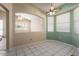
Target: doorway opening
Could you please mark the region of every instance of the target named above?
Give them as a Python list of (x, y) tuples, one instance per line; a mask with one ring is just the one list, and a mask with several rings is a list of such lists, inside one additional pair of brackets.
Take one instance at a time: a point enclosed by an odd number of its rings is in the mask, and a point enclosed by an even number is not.
[(5, 8), (1, 3), (0, 5), (0, 50), (5, 50), (9, 49), (9, 12), (7, 8)]

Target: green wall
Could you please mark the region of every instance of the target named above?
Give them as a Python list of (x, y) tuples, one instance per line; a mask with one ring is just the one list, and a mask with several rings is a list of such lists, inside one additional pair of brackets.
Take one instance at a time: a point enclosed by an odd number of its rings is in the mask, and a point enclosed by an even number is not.
[(71, 42), (72, 38), (72, 37), (70, 33), (56, 32), (58, 33), (52, 32), (48, 32), (47, 34), (47, 38), (50, 40), (57, 40), (70, 44), (72, 44), (72, 40)]
[[(55, 16), (54, 17), (54, 32), (47, 32), (47, 39), (50, 40), (51, 39), (52, 40), (56, 40), (61, 41), (66, 43), (71, 44), (77, 47), (79, 47), (79, 38), (78, 40), (79, 36), (78, 34), (74, 34), (74, 29), (73, 31), (74, 27), (73, 28), (74, 25), (73, 18), (74, 20), (73, 15), (73, 11), (77, 6), (78, 8), (79, 4), (73, 3), (74, 4), (70, 3), (67, 3), (61, 6), (59, 7), (61, 7), (61, 11)], [(70, 32), (56, 32), (56, 16), (67, 12), (70, 12)]]
[(72, 40), (73, 45), (76, 45), (74, 46), (79, 47), (79, 34), (73, 34), (73, 42)]

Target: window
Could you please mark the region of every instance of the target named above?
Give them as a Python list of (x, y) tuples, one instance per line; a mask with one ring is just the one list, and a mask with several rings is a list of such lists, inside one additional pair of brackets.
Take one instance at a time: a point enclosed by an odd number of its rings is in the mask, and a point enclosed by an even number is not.
[(54, 32), (54, 17), (48, 17), (48, 32)]
[(74, 27), (75, 33), (79, 33), (79, 6), (76, 10), (75, 8), (74, 15)]
[(16, 18), (15, 23), (15, 29), (16, 33), (20, 33), (29, 32), (30, 30), (30, 22), (32, 21), (25, 19), (20, 19)]
[(65, 13), (67, 14), (64, 14), (57, 16), (56, 25), (56, 31), (59, 32), (70, 32), (70, 13)]
[(37, 17), (33, 18), (32, 17), (31, 24), (31, 32), (42, 32), (42, 19)]
[[(43, 23), (43, 19), (37, 16), (31, 14), (23, 13), (15, 13), (16, 17), (15, 24), (16, 22), (16, 30), (15, 28), (16, 32), (20, 31), (21, 32), (26, 32), (27, 30), (27, 33), (30, 29), (31, 32), (42, 32)], [(28, 21), (28, 19), (29, 19), (29, 20)]]
[(0, 19), (0, 35), (3, 35), (3, 21), (4, 20)]

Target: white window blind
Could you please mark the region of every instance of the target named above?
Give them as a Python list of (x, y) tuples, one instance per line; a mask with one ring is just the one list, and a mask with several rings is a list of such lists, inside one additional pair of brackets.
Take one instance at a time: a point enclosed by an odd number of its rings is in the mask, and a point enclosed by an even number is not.
[(57, 16), (56, 25), (56, 31), (59, 32), (70, 32), (70, 13), (67, 13)]
[(0, 19), (0, 35), (3, 35), (3, 21), (4, 20)]
[[(31, 21), (29, 25), (29, 22), (27, 21), (28, 22), (24, 21), (24, 22), (22, 20), (20, 24), (19, 23), (17, 24), (17, 21), (15, 20), (17, 25), (18, 25), (20, 25), (18, 29), (16, 26), (17, 31), (18, 30), (20, 30), (20, 29), (24, 31), (22, 32), (26, 31), (29, 29), (26, 27), (30, 27), (30, 31), (33, 32), (42, 32), (43, 22), (42, 23), (43, 19), (37, 16), (31, 14), (23, 13), (17, 13), (15, 14), (16, 16), (16, 20), (17, 18), (18, 15), (19, 19), (22, 19), (23, 18)], [(23, 23), (25, 22), (26, 22), (27, 23)], [(27, 30), (26, 30), (26, 29), (27, 29)]]
[(20, 33), (29, 32), (30, 30), (30, 22), (32, 21), (25, 19), (20, 20), (16, 18), (15, 21), (15, 31), (16, 33)]
[(42, 32), (42, 19), (40, 18), (35, 18), (31, 20), (31, 32)]
[(79, 33), (79, 7), (75, 9), (74, 12), (74, 31), (75, 33)]
[(54, 17), (52, 16), (53, 17), (48, 17), (48, 32), (54, 32)]

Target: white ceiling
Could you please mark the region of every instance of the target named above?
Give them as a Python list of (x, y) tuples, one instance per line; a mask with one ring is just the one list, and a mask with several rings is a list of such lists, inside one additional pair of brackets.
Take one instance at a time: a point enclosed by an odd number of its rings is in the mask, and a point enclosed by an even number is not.
[[(48, 12), (51, 5), (51, 3), (33, 3), (31, 4), (35, 6), (44, 12)], [(52, 5), (56, 8), (64, 4), (65, 3), (56, 3), (52, 4)]]
[(0, 11), (6, 12), (1, 6), (0, 7)]

